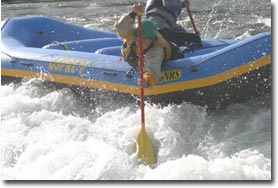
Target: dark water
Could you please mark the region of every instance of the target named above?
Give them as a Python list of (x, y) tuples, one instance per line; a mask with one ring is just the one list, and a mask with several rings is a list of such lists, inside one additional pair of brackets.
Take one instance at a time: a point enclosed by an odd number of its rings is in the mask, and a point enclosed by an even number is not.
[[(225, 110), (208, 113), (206, 108), (185, 103), (178, 105), (163, 106), (147, 104), (146, 109), (146, 125), (158, 156), (157, 168), (153, 169), (143, 166), (138, 166), (136, 157), (131, 150), (140, 128), (140, 108), (134, 104), (118, 107), (118, 101), (93, 108), (89, 105), (84, 106), (68, 88), (54, 90), (43, 86), (42, 80), (28, 80), (18, 84), (2, 85), (0, 102), (1, 110), (1, 153), (2, 179), (110, 179), (144, 179), (221, 180), (271, 180), (271, 169), (272, 103), (271, 99), (259, 98), (243, 104), (232, 104)], [(271, 2), (266, 0), (191, 0), (191, 9), (197, 28), (201, 31), (201, 37), (241, 39), (266, 31), (271, 31)], [(123, 0), (65, 1), (38, 1), (2, 1), (1, 12), (2, 20), (12, 17), (30, 15), (45, 15), (86, 27), (112, 31), (114, 22), (119, 19), (122, 13), (129, 11), (134, 1)], [(192, 30), (190, 20), (184, 10), (179, 23)]]

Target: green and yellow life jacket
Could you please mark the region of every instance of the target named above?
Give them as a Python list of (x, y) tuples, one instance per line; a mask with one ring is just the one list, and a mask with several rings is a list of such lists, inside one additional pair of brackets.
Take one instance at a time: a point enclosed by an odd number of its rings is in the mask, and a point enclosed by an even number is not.
[[(121, 48), (121, 52), (124, 59), (126, 61), (134, 68), (138, 68), (139, 59), (138, 54), (138, 49), (135, 43), (135, 41), (134, 41), (129, 44), (126, 42), (124, 42)], [(162, 47), (164, 52), (163, 59), (163, 61), (168, 60), (171, 58), (171, 47), (169, 43), (158, 33), (157, 33), (155, 38), (152, 42), (152, 43), (148, 49), (145, 49), (143, 53), (145, 54), (151, 48), (157, 46)]]

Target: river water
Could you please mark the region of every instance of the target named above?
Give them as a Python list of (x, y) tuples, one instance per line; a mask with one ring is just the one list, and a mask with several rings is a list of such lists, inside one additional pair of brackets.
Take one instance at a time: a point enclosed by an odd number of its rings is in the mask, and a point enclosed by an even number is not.
[[(272, 175), (272, 99), (259, 98), (243, 104), (231, 104), (227, 109), (210, 112), (205, 107), (197, 106), (186, 103), (165, 106), (146, 104), (146, 126), (157, 156), (157, 163), (154, 169), (137, 164), (137, 158), (131, 149), (140, 129), (140, 109), (136, 104), (118, 105), (121, 101), (115, 101), (109, 104), (103, 104), (93, 107), (89, 104), (84, 105), (76, 95), (68, 88), (58, 89), (46, 87), (41, 80), (25, 80), (18, 84), (1, 85), (1, 177), (6, 180), (26, 179), (47, 180), (270, 180)], [(243, 39), (264, 31), (271, 31), (271, 2), (267, 0), (193, 0), (191, 4), (191, 10), (202, 37), (215, 38)], [(30, 1), (3, 1), (1, 5), (2, 20), (12, 17), (30, 15), (45, 15), (86, 27), (112, 31), (114, 22), (119, 19), (122, 13), (129, 11), (134, 1), (129, 0), (59, 1), (28, 0)], [(183, 11), (179, 22), (190, 31), (192, 28), (187, 13)]]

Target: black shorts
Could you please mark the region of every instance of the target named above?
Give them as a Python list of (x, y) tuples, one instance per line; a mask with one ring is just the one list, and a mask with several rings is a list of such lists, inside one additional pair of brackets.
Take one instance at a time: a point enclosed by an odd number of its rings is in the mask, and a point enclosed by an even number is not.
[(165, 28), (161, 29), (159, 29), (158, 32), (168, 41), (170, 41), (178, 45), (179, 46), (185, 46), (191, 43), (195, 43), (197, 48), (203, 47), (202, 46), (201, 40), (200, 36), (193, 33), (181, 32), (173, 32), (169, 29)]

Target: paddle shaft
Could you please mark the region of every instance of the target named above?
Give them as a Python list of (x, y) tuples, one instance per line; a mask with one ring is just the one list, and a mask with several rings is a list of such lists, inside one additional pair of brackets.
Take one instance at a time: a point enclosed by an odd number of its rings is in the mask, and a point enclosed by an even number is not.
[[(142, 37), (142, 30), (141, 15), (138, 15), (138, 41), (139, 59), (139, 64), (140, 80), (144, 79), (143, 78), (143, 65), (144, 61), (143, 56)], [(141, 115), (141, 119), (142, 129), (145, 129), (145, 118), (144, 101), (144, 89), (141, 85), (140, 87), (140, 97)]]
[(188, 14), (192, 23), (193, 29), (194, 27), (195, 34), (200, 35), (200, 33), (197, 29), (194, 21), (190, 10), (189, 7), (186, 7)]

